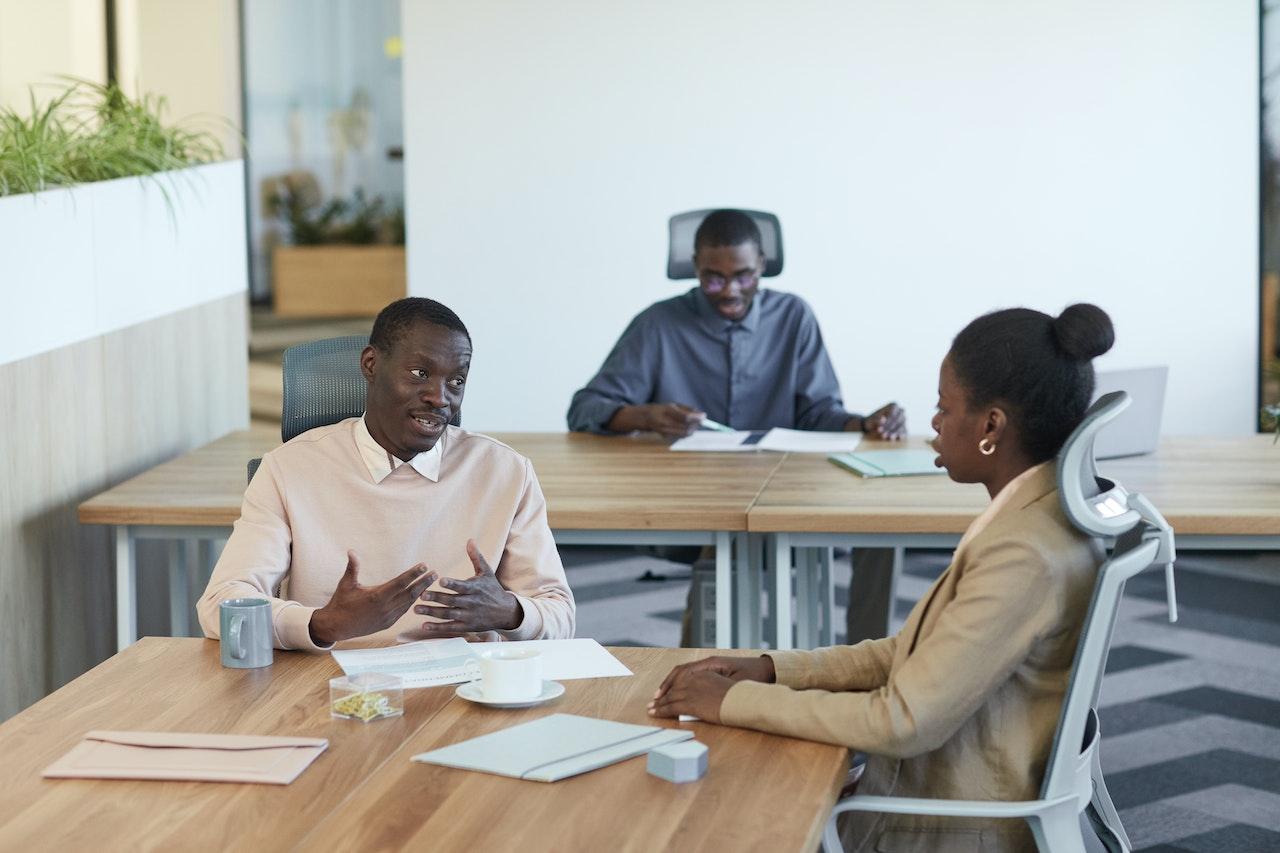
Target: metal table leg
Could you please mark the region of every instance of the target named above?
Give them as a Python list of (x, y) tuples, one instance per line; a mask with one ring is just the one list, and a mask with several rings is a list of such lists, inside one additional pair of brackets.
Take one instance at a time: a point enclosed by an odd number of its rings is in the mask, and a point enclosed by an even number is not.
[(819, 550), (820, 572), (821, 582), (819, 588), (819, 594), (822, 598), (821, 616), (822, 620), (822, 629), (819, 639), (819, 646), (831, 646), (835, 644), (834, 603), (835, 590), (833, 566), (834, 565), (833, 552), (829, 546)]
[(717, 648), (729, 648), (732, 644), (732, 588), (733, 584), (731, 534), (727, 532), (716, 532), (715, 537), (715, 558), (716, 570), (715, 593), (716, 622), (715, 631), (715, 644)]
[(814, 605), (815, 594), (813, 573), (815, 568), (814, 549), (798, 548), (795, 552), (795, 601), (796, 643), (799, 648), (813, 648), (815, 644), (816, 627), (814, 621)]
[(792, 586), (791, 579), (792, 563), (791, 542), (789, 534), (775, 534), (772, 549), (772, 563), (774, 570), (774, 649), (783, 650), (794, 648), (792, 634)]
[(172, 540), (169, 544), (168, 576), (170, 628), (169, 635), (175, 637), (186, 637), (190, 632), (191, 588), (189, 570), (192, 564), (190, 557), (191, 544), (190, 540)]
[(127, 525), (117, 525), (114, 529), (115, 535), (116, 557), (117, 650), (121, 652), (137, 639), (137, 582), (136, 545), (131, 527)]

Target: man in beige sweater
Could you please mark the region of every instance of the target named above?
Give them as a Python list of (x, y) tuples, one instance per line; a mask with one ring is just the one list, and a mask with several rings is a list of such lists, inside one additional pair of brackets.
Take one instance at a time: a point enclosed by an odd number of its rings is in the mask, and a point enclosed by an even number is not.
[(409, 298), (390, 304), (378, 317), (360, 363), (368, 385), (365, 416), (308, 431), (266, 455), (245, 494), (240, 517), (197, 608), (206, 637), (218, 638), (220, 601), (240, 597), (267, 598), (271, 601), (276, 648), (321, 651), (347, 639), (362, 638), (362, 644), (455, 636), (484, 640), (572, 637), (576, 610), (546, 519), (545, 501), (529, 460), (495, 440), (448, 425), (461, 405), (471, 357), (471, 339), (461, 320), (446, 307), (429, 299)]

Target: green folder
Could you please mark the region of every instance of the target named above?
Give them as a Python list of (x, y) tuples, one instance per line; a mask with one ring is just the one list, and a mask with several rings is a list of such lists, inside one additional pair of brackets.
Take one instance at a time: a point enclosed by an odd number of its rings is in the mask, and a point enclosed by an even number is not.
[(832, 454), (828, 456), (829, 460), (842, 467), (868, 478), (895, 476), (924, 475), (945, 473), (945, 469), (937, 467), (933, 464), (937, 454), (931, 450), (899, 449), (873, 450)]

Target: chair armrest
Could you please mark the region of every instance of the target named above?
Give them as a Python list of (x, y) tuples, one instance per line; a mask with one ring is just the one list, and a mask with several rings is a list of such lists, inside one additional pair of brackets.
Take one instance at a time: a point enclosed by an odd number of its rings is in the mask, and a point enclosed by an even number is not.
[(1038, 814), (1075, 800), (1074, 794), (1050, 800), (1013, 802), (999, 801), (971, 801), (940, 799), (926, 799), (856, 795), (838, 802), (833, 808), (832, 817), (845, 812), (855, 811), (957, 817), (1018, 818)]

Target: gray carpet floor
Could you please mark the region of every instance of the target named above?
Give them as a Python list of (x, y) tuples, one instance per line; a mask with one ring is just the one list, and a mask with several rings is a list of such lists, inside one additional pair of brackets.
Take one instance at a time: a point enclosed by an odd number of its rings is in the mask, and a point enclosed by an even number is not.
[[(1135, 579), (1127, 589), (1110, 656), (1099, 709), (1103, 730), (1102, 759), (1107, 782), (1135, 849), (1159, 851), (1280, 851), (1280, 555), (1189, 553), (1178, 562), (1180, 622), (1170, 625), (1166, 619), (1162, 576), (1152, 571)], [(678, 646), (689, 568), (642, 555), (628, 548), (564, 548), (562, 554), (578, 603), (578, 635), (595, 638), (608, 645)], [(909, 552), (895, 607), (895, 628), (946, 564), (949, 555), (941, 551)], [(837, 625), (843, 625), (850, 567), (846, 557), (837, 568)], [(638, 580), (646, 571), (665, 580)]]

